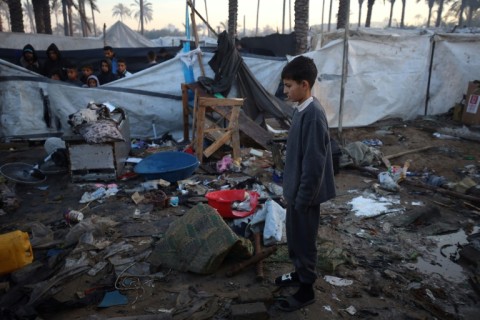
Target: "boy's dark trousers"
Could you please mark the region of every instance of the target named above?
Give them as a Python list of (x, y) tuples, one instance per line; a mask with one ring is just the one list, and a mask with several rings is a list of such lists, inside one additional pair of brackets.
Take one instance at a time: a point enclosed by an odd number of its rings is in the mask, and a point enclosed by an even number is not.
[(316, 241), (319, 226), (320, 214), (320, 205), (302, 207), (300, 211), (295, 210), (294, 204), (287, 204), (286, 227), (287, 243), (289, 252), (289, 256), (292, 261), (301, 283), (313, 284), (317, 277), (316, 269), (317, 255)]

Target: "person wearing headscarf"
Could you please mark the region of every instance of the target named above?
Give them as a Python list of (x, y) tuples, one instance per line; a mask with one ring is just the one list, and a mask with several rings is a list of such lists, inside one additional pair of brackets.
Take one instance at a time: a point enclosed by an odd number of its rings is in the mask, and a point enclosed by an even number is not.
[(59, 70), (61, 71), (60, 77), (62, 81), (67, 79), (65, 69), (66, 63), (62, 57), (60, 51), (56, 45), (53, 43), (49, 45), (46, 51), (47, 58), (44, 64), (42, 74), (47, 77), (51, 78), (53, 72)]
[(26, 44), (28, 45), (25, 45), (22, 51), (22, 55), (19, 60), (19, 65), (31, 71), (41, 74), (41, 69), (39, 61), (35, 50), (31, 44)]
[(111, 63), (109, 59), (103, 59), (102, 58), (101, 63), (100, 71), (97, 77), (99, 81), (100, 86), (101, 85), (117, 80), (117, 76), (112, 72), (112, 67)]

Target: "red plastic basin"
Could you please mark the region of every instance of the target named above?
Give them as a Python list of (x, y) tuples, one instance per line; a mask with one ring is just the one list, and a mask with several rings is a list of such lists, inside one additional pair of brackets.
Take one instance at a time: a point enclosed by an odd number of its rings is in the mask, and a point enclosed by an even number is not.
[[(249, 191), (238, 189), (232, 190), (224, 190), (209, 192), (205, 196), (208, 200), (208, 204), (217, 210), (222, 217), (227, 218), (242, 218), (250, 215), (254, 213), (258, 203), (259, 194), (254, 191)], [(248, 192), (250, 195), (250, 203), (251, 211), (240, 211), (232, 210), (232, 204), (237, 201), (245, 201), (245, 192)]]

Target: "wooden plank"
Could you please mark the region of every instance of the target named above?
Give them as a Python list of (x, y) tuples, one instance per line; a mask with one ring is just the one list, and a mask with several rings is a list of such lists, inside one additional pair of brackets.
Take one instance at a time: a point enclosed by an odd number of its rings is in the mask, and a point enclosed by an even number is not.
[(203, 156), (203, 142), (204, 132), (205, 112), (205, 108), (198, 106), (196, 112), (197, 114), (195, 115), (196, 119), (196, 145), (195, 149), (197, 157), (200, 163), (202, 162)]
[(189, 135), (189, 117), (188, 96), (188, 88), (186, 84), (182, 83), (181, 85), (182, 95), (182, 105), (183, 117), (183, 121), (184, 129), (183, 127), (184, 137), (184, 141), (188, 141), (190, 140)]
[(213, 97), (200, 97), (199, 100), (200, 105), (211, 107), (226, 106), (242, 106), (244, 102), (245, 99), (241, 98), (223, 98), (221, 99)]
[(226, 133), (221, 137), (213, 142), (203, 153), (207, 158), (209, 157), (223, 145), (230, 140), (231, 140), (232, 132), (233, 131), (229, 131)]
[(240, 146), (239, 125), (238, 127), (239, 122), (238, 119), (240, 111), (240, 107), (234, 107), (230, 118), (229, 127), (232, 131), (231, 144), (233, 152), (233, 159), (236, 159), (241, 158), (240, 150)]

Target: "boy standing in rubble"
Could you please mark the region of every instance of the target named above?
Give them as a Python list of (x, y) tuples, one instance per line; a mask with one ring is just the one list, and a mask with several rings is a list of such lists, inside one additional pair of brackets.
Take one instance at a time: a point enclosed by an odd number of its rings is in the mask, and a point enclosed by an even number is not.
[(328, 124), (325, 113), (319, 101), (313, 96), (311, 91), (317, 76), (317, 69), (312, 59), (303, 56), (299, 56), (288, 63), (284, 68), (281, 75), (284, 86), (284, 92), (289, 100), (295, 103), (295, 110), (288, 136), (283, 181), (283, 195), (287, 203), (286, 232), (289, 255), (294, 267), (294, 271), (276, 278), (274, 283), (279, 286), (299, 286), (298, 291), (292, 295), (280, 300), (278, 306), (282, 311), (294, 311), (315, 302), (314, 283), (317, 278), (316, 270), (317, 256), (316, 240), (319, 226), (320, 212), (320, 204), (336, 196), (335, 187), (333, 165)]

